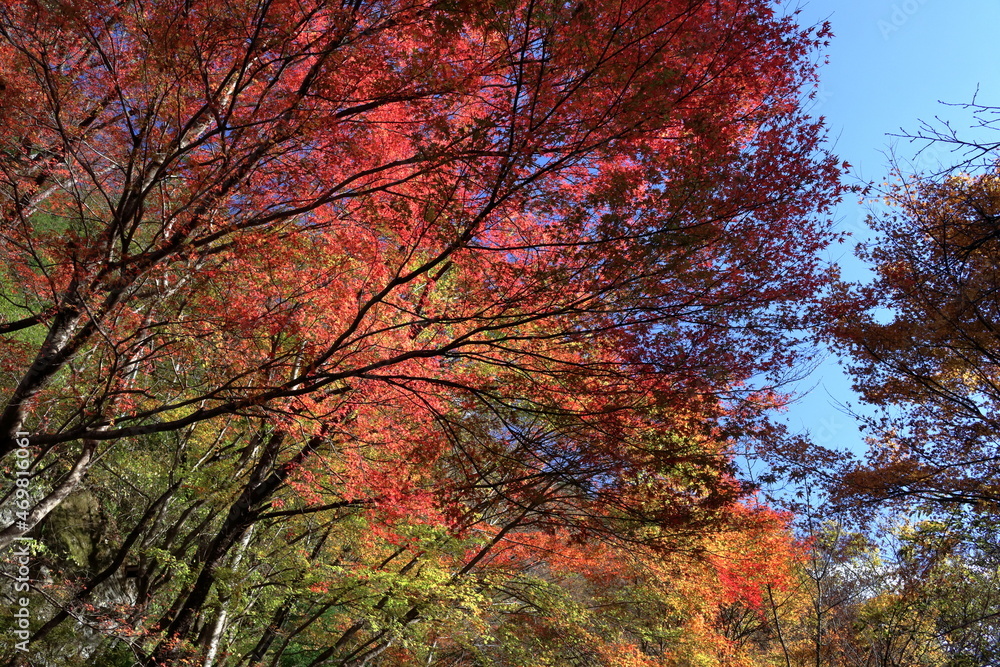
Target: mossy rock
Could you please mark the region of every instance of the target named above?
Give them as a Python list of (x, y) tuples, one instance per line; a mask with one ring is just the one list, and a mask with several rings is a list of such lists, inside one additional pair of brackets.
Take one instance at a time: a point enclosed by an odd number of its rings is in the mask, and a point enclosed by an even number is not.
[(75, 567), (88, 568), (96, 565), (101, 547), (101, 543), (105, 530), (105, 523), (97, 497), (85, 489), (73, 493), (51, 512), (46, 519), (42, 532), (42, 539), (51, 551)]

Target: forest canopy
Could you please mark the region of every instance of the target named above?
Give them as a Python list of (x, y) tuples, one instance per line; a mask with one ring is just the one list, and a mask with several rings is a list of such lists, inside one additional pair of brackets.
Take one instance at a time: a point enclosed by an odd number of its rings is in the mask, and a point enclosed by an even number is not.
[[(46, 665), (359, 666), (366, 665), (809, 665), (850, 651), (904, 657), (877, 634), (848, 633), (864, 619), (906, 618), (904, 637), (926, 636), (929, 618), (882, 578), (872, 546), (830, 524), (804, 541), (793, 536), (788, 515), (763, 504), (732, 462), (737, 446), (777, 451), (784, 434), (771, 417), (787, 400), (781, 384), (808, 354), (801, 336), (839, 288), (820, 253), (837, 238), (827, 214), (844, 192), (839, 163), (824, 147), (822, 122), (804, 112), (829, 27), (804, 28), (763, 0), (526, 1), (14, 0), (0, 7), (0, 388), (0, 455), (6, 476), (0, 542), (10, 564), (31, 561), (31, 628), (0, 639), (5, 661)], [(899, 535), (901, 569), (933, 550), (937, 533), (926, 527)], [(943, 660), (949, 648), (925, 642), (920, 655)]]

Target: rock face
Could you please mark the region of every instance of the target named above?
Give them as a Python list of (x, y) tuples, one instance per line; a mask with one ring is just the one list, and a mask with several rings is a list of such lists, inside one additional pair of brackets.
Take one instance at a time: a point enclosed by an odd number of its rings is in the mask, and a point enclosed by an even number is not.
[(106, 528), (106, 522), (101, 512), (98, 500), (89, 490), (80, 490), (66, 498), (47, 518), (41, 532), (41, 539), (52, 552), (68, 566), (92, 571), (98, 568), (104, 554), (100, 553)]
[[(48, 553), (38, 571), (37, 577), (49, 584), (60, 581), (86, 581), (110, 564), (112, 555), (109, 551), (107, 537), (109, 522), (97, 496), (86, 489), (73, 493), (50, 514), (40, 528), (38, 537)], [(88, 664), (107, 639), (106, 631), (114, 631), (116, 623), (105, 618), (103, 629), (79, 621), (68, 623), (56, 631), (64, 640), (52, 643), (62, 646), (59, 650), (34, 655), (37, 664), (47, 667), (67, 667)], [(89, 598), (90, 603), (102, 609), (126, 609), (136, 603), (135, 585), (119, 571), (97, 587)], [(120, 656), (122, 665), (133, 664), (127, 647), (123, 644), (101, 652), (105, 664), (119, 664), (118, 658), (111, 660), (108, 655)], [(53, 606), (39, 607), (39, 619), (47, 619), (58, 612)]]

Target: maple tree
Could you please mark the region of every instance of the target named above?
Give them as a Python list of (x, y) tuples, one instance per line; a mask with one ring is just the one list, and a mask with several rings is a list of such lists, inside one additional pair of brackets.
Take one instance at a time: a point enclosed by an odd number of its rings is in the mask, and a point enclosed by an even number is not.
[[(236, 664), (292, 660), (294, 664), (348, 664), (355, 651), (378, 664), (562, 664), (589, 660), (597, 664), (672, 665), (683, 659), (714, 664), (766, 664), (776, 647), (768, 615), (763, 613), (764, 588), (785, 596), (798, 554), (783, 517), (759, 508), (742, 508), (740, 522), (715, 530), (670, 537), (676, 547), (668, 552), (632, 541), (625, 549), (609, 540), (571, 540), (565, 531), (544, 531), (527, 521), (499, 542), (494, 509), (465, 532), (380, 512), (365, 514), (342, 509), (272, 515), (290, 509), (294, 493), (288, 492), (289, 504), (258, 521), (217, 571), (216, 590), (205, 605), (199, 641), (209, 646), (222, 608), (232, 621), (225, 629), (215, 657), (221, 663)], [(136, 466), (93, 471), (92, 484), (121, 525), (102, 531), (116, 553), (100, 573), (77, 567), (72, 572), (53, 558), (46, 561), (69, 581), (74, 576), (90, 580), (49, 589), (48, 596), (67, 610), (36, 633), (32, 653), (56, 664), (80, 664), (81, 631), (117, 639), (94, 647), (95, 654), (131, 661), (149, 638), (146, 633), (191, 587), (220, 511), (241, 488), (240, 481), (214, 484), (212, 490), (175, 488), (164, 463), (150, 457)], [(216, 477), (210, 469), (176, 472), (193, 486)], [(124, 555), (140, 572), (134, 580), (123, 579), (116, 559)], [(143, 476), (174, 495), (166, 506)], [(134, 489), (146, 485), (148, 508)], [(118, 574), (98, 582), (102, 574), (118, 568)], [(128, 484), (110, 483), (123, 474)], [(229, 468), (223, 460), (207, 466)], [(86, 618), (83, 628), (72, 621)]]
[[(992, 170), (978, 175), (956, 174), (907, 178), (888, 192), (889, 212), (872, 221), (880, 237), (865, 247), (862, 256), (874, 266), (878, 277), (868, 286), (845, 286), (831, 303), (833, 339), (849, 356), (856, 387), (864, 400), (884, 413), (867, 419), (872, 447), (867, 463), (853, 462), (841, 467), (842, 483), (837, 495), (845, 500), (893, 500), (903, 504), (943, 508), (957, 502), (995, 514), (999, 496), (995, 482), (998, 458), (996, 445), (998, 393), (996, 323), (998, 281), (996, 215), (1000, 194), (996, 173)], [(848, 309), (854, 309), (849, 317), (838, 317)]]
[[(792, 335), (803, 305), (830, 279), (816, 255), (833, 237), (820, 216), (840, 193), (836, 161), (820, 150), (821, 125), (799, 109), (800, 91), (814, 79), (811, 55), (827, 33), (800, 29), (764, 2), (196, 2), (21, 1), (0, 7), (0, 249), (4, 303), (0, 453), (9, 465), (21, 433), (29, 434), (36, 496), (0, 534), (0, 546), (30, 531), (86, 485), (121, 522), (114, 553), (63, 592), (60, 611), (37, 631), (38, 640), (91, 612), (92, 598), (134, 559), (139, 589), (121, 618), (106, 617), (94, 627), (128, 642), (146, 664), (220, 659), (231, 608), (242, 599), (226, 573), (244, 561), (262, 569), (265, 586), (324, 586), (296, 568), (253, 555), (259, 539), (307, 543), (311, 561), (339, 562), (326, 548), (360, 525), (405, 548), (392, 558), (373, 543), (354, 560), (367, 603), (316, 623), (341, 637), (310, 660), (362, 665), (389, 650), (402, 631), (429, 617), (511, 540), (526, 530), (665, 553), (749, 521), (729, 456), (731, 441), (763, 432), (768, 411), (782, 402), (772, 383), (797, 359)], [(277, 628), (299, 619), (289, 596), (264, 606)], [(403, 581), (413, 568), (456, 582), (432, 587)], [(258, 661), (281, 642), (267, 631), (244, 659)], [(427, 530), (427, 558), (405, 536)], [(435, 551), (478, 534), (459, 555)], [(273, 571), (301, 573), (276, 584)], [(113, 488), (127, 477), (133, 491)]]
[[(970, 141), (948, 127), (925, 126), (913, 139), (930, 142), (925, 148), (954, 149), (956, 165), (930, 173), (909, 174), (897, 168), (892, 182), (881, 186), (880, 208), (868, 218), (876, 236), (858, 249), (876, 276), (867, 283), (841, 284), (829, 298), (825, 334), (845, 356), (857, 391), (872, 410), (863, 418), (869, 449), (866, 457), (838, 456), (819, 447), (797, 449), (796, 454), (821, 462), (833, 505), (864, 523), (891, 510), (918, 515), (898, 528), (903, 547), (897, 550), (892, 580), (855, 611), (866, 630), (851, 637), (852, 646), (863, 653), (878, 648), (887, 663), (908, 652), (915, 663), (993, 664), (996, 607), (993, 578), (997, 538), (995, 524), (1000, 496), (996, 482), (1000, 452), (997, 448), (999, 396), (997, 371), (998, 251), (997, 217), (1000, 205), (995, 143)], [(995, 127), (995, 108), (968, 104), (985, 128)]]

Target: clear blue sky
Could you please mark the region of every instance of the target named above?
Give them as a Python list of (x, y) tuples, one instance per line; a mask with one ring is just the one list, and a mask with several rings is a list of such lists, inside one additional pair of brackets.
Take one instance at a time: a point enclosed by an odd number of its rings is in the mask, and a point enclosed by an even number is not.
[[(992, 0), (802, 0), (798, 23), (808, 25), (830, 20), (835, 35), (827, 51), (829, 62), (820, 69), (821, 85), (811, 113), (826, 117), (834, 152), (853, 165), (854, 176), (868, 180), (883, 181), (888, 171), (887, 151), (894, 145), (898, 157), (911, 160), (919, 147), (886, 135), (919, 128), (919, 120), (948, 119), (958, 128), (969, 127), (968, 116), (960, 110), (941, 105), (939, 101), (954, 103), (970, 102), (978, 87), (978, 102), (1000, 106), (1000, 2)], [(810, 432), (816, 443), (863, 451), (864, 444), (852, 419), (835, 408), (836, 403), (857, 403), (849, 383), (834, 359), (828, 359), (798, 387), (812, 390), (788, 412), (788, 424), (795, 432)], [(855, 239), (831, 252), (831, 258), (841, 263), (843, 275), (849, 279), (864, 279), (866, 273), (852, 257), (854, 244), (866, 237), (863, 223), (864, 209), (853, 200), (842, 204), (835, 215), (842, 229), (853, 231)], [(917, 161), (917, 166), (932, 166), (934, 158), (949, 159), (947, 153), (930, 151)]]

